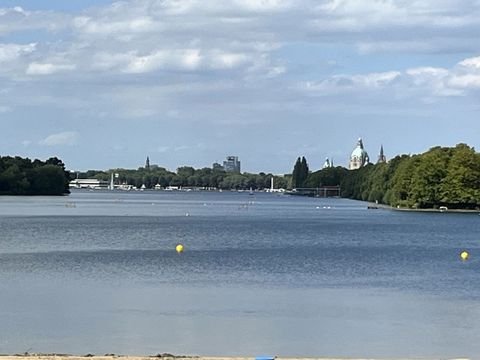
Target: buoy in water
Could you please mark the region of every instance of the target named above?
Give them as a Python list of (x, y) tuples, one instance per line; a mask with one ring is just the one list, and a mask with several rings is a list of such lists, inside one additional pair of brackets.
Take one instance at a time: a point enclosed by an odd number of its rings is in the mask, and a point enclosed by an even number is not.
[(466, 251), (462, 251), (464, 252), (461, 252), (460, 256), (463, 261), (464, 261), (468, 260), (469, 256), (469, 253)]
[(178, 244), (177, 246), (176, 244), (176, 252), (178, 253), (182, 253), (184, 250), (184, 246), (182, 244)]

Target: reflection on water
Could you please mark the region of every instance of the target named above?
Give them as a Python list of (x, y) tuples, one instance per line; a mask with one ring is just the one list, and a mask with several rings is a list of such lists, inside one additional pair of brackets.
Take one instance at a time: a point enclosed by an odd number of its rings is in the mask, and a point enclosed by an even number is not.
[[(0, 197), (0, 352), (7, 353), (28, 351), (39, 352), (153, 354), (164, 352), (211, 355), (248, 355), (269, 354), (310, 356), (433, 357), (473, 356), (480, 353), (479, 216), (475, 215), (439, 214), (418, 214), (366, 209), (365, 204), (341, 199), (318, 199), (262, 194), (234, 193), (98, 192), (78, 191), (67, 197)], [(468, 262), (459, 261), (459, 252), (467, 248), (472, 256)], [(174, 251), (177, 243), (185, 244), (185, 252), (179, 255)]]

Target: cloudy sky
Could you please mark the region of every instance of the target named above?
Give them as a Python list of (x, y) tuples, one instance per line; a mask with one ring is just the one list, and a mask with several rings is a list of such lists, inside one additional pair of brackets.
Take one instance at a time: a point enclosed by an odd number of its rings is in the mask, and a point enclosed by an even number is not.
[(103, 0), (1, 0), (0, 5), (0, 154), (45, 159), (51, 156), (59, 156), (71, 170), (142, 167), (148, 154), (151, 162), (173, 170), (182, 165), (205, 167), (230, 155), (240, 156), (243, 171), (283, 173), (290, 172), (297, 157), (305, 155), (312, 170), (320, 168), (326, 157), (333, 158), (336, 165), (346, 165), (358, 137), (362, 137), (371, 158), (376, 159), (381, 143), (388, 158), (403, 153), (420, 153), (435, 145), (452, 146), (462, 141), (480, 149), (480, 0), (127, 0), (118, 2)]

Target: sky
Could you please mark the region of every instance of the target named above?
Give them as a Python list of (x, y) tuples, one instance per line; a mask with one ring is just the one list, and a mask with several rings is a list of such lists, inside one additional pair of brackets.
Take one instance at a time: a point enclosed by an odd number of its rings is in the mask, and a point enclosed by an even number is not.
[(298, 156), (305, 156), (312, 171), (321, 168), (327, 156), (337, 165), (347, 166), (350, 154), (360, 136), (371, 159), (376, 160), (382, 143), (388, 159), (400, 154), (421, 153), (434, 146), (454, 146), (461, 142), (480, 149), (480, 0), (217, 0), (131, 0), (117, 1), (95, 0), (1, 0), (0, 5), (0, 155), (45, 159), (57, 155), (70, 170), (137, 168), (144, 165), (147, 155), (152, 163), (174, 170), (181, 166), (208, 167), (230, 155), (239, 156), (244, 172), (290, 173)]

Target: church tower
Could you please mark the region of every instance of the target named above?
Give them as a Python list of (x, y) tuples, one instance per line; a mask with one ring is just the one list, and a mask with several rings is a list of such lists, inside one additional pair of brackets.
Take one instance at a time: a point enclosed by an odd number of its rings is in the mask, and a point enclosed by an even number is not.
[(384, 154), (383, 145), (382, 143), (380, 150), (380, 153), (379, 154), (377, 163), (385, 163), (387, 162), (386, 157)]

